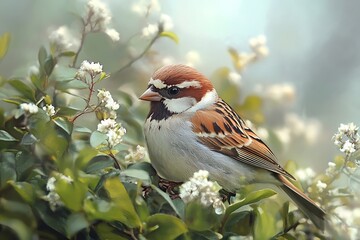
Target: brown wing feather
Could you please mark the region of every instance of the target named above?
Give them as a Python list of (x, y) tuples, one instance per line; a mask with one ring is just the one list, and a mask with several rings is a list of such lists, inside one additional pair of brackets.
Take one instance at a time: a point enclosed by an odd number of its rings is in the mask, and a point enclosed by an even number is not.
[(213, 150), (224, 154), (244, 163), (280, 174), (292, 179), (296, 179), (286, 171), (277, 163), (276, 158), (272, 151), (268, 147), (245, 123), (227, 103), (220, 99), (212, 108), (203, 110), (198, 110), (192, 118), (194, 132), (198, 135), (199, 141)]

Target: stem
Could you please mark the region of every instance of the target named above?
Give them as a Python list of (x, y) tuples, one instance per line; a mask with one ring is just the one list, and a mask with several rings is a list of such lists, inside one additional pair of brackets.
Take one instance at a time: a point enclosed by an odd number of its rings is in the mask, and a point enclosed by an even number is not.
[(80, 41), (80, 45), (74, 57), (73, 61), (71, 65), (71, 67), (75, 68), (76, 63), (79, 55), (83, 47), (86, 34), (85, 31), (85, 23), (84, 23), (81, 35)]
[(79, 117), (87, 113), (93, 112), (96, 108), (95, 106), (95, 109), (92, 109), (90, 103), (92, 95), (94, 91), (95, 81), (94, 83), (94, 78), (95, 77), (91, 76), (91, 83), (89, 87), (89, 94), (86, 100), (86, 105), (83, 111), (74, 116), (72, 120), (70, 120), (72, 123)]
[(273, 236), (271, 239), (277, 239), (277, 237), (281, 236), (283, 234), (287, 233), (291, 230), (296, 228), (300, 223), (298, 220), (297, 222), (296, 222), (293, 224), (289, 226), (282, 231)]
[(120, 170), (121, 170), (121, 167), (115, 156), (110, 152), (109, 156), (114, 160), (115, 167)]
[(160, 31), (159, 31), (156, 36), (152, 39), (142, 52), (136, 57), (132, 59), (126, 64), (118, 70), (112, 74), (116, 74), (121, 72), (132, 65), (134, 63), (144, 56), (146, 53), (151, 47), (159, 37), (161, 33)]

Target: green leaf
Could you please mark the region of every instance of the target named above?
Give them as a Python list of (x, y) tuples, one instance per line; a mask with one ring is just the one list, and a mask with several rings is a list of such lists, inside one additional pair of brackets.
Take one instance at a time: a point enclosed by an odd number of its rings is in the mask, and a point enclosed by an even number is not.
[(91, 134), (90, 139), (90, 145), (95, 148), (101, 144), (104, 143), (107, 138), (108, 138), (106, 134), (96, 131), (95, 131)]
[(0, 35), (0, 60), (3, 59), (7, 52), (9, 47), (11, 36), (9, 32), (5, 32), (1, 37)]
[(110, 158), (106, 156), (96, 156), (90, 161), (84, 170), (87, 173), (96, 173), (100, 171), (113, 166), (114, 165), (114, 161)]
[(167, 239), (174, 239), (182, 234), (186, 233), (188, 230), (184, 222), (173, 216), (159, 213), (153, 215), (149, 217), (147, 221), (147, 225), (146, 225), (149, 232), (145, 234), (145, 238), (152, 240), (163, 240), (165, 235)]
[(270, 189), (264, 189), (256, 191), (250, 193), (244, 198), (240, 200), (240, 201), (230, 205), (226, 210), (225, 212), (225, 216), (227, 216), (238, 209), (246, 205), (248, 205), (259, 201), (263, 199), (268, 198), (276, 194), (276, 192)]
[(79, 181), (74, 180), (74, 181), (69, 183), (64, 179), (60, 177), (57, 177), (57, 181), (55, 183), (55, 188), (61, 199), (64, 203), (66, 207), (74, 211), (79, 211), (82, 209), (83, 203), (84, 200), (87, 192), (87, 184), (84, 183)]
[(11, 229), (12, 229), (14, 233), (15, 233), (19, 240), (27, 240), (32, 239), (31, 229), (23, 222), (21, 220), (14, 218), (9, 218), (0, 214), (0, 225), (6, 226)]
[(46, 59), (44, 63), (44, 67), (45, 73), (48, 75), (46, 76), (50, 76), (56, 64), (56, 61), (50, 54)]
[(37, 142), (37, 138), (33, 135), (29, 133), (25, 133), (20, 143), (20, 145), (32, 145)]
[(194, 201), (187, 204), (185, 210), (185, 221), (188, 227), (193, 230), (200, 231), (210, 230), (213, 226), (217, 225), (220, 221), (221, 215), (217, 215), (214, 210), (212, 206), (208, 206), (206, 207), (202, 205), (199, 201)]
[(95, 226), (95, 230), (100, 239), (107, 240), (127, 240), (130, 238), (126, 237), (123, 237), (120, 235), (121, 233), (115, 229), (115, 228), (104, 222), (101, 222)]
[(49, 207), (47, 202), (41, 201), (39, 201), (34, 204), (34, 206), (38, 214), (44, 223), (56, 231), (60, 233), (65, 236), (67, 235), (66, 231), (66, 227), (67, 217), (62, 211), (62, 214), (54, 214), (54, 213)]
[(12, 141), (10, 142), (15, 141), (19, 141), (13, 137), (7, 132), (4, 130), (0, 130), (0, 141)]
[(236, 234), (239, 235), (245, 236), (251, 233), (253, 221), (253, 216), (252, 212), (248, 211), (242, 211), (240, 212), (235, 212), (231, 214), (225, 223), (224, 228), (224, 232), (231, 232)]
[(36, 196), (35, 191), (33, 187), (30, 183), (24, 182), (19, 182), (9, 181), (9, 183), (15, 190), (25, 201), (29, 203), (33, 203), (35, 199)]
[(56, 87), (56, 89), (67, 92), (70, 89), (85, 89), (89, 87), (85, 82), (75, 79), (75, 80), (59, 82), (57, 82)]
[(8, 81), (8, 83), (15, 89), (25, 97), (30, 100), (33, 101), (35, 101), (35, 90), (31, 88), (31, 87), (26, 84), (25, 84), (23, 80), (16, 79), (13, 79)]
[(95, 149), (90, 147), (85, 147), (84, 149), (80, 150), (80, 151), (75, 161), (76, 168), (79, 169), (83, 169), (98, 153), (99, 152)]
[(17, 177), (17, 176), (15, 168), (15, 157), (14, 153), (6, 152), (2, 152), (4, 153), (0, 153), (0, 189), (2, 189), (7, 183), (7, 181), (11, 180), (16, 181)]
[(174, 32), (168, 31), (163, 31), (165, 32), (161, 32), (160, 36), (169, 38), (175, 42), (177, 45), (179, 42), (179, 38)]
[(137, 169), (126, 169), (121, 172), (121, 176), (126, 176), (132, 178), (138, 179), (144, 181), (142, 182), (150, 183), (151, 181), (149, 174), (146, 171)]
[(67, 218), (66, 227), (67, 235), (70, 239), (71, 238), (77, 233), (81, 230), (88, 227), (90, 224), (83, 213), (75, 213), (71, 215), (70, 215), (68, 219)]
[(47, 58), (47, 53), (46, 49), (42, 46), (41, 46), (38, 53), (38, 60), (41, 67), (44, 66), (46, 58)]
[(53, 71), (52, 75), (51, 76), (51, 80), (53, 80), (59, 82), (65, 82), (74, 80), (77, 70), (77, 69), (60, 65), (58, 65)]
[(276, 223), (276, 219), (274, 216), (279, 209), (274, 208), (271, 203), (267, 203), (266, 206), (263, 204), (259, 206), (253, 206), (255, 214), (254, 235), (254, 239), (269, 239), (277, 233)]
[(121, 182), (119, 178), (115, 177), (106, 180), (104, 185), (112, 201), (115, 205), (114, 206), (120, 217), (118, 220), (123, 223), (130, 227), (139, 227), (141, 226), (141, 222), (137, 214), (130, 198), (124, 186)]
[(170, 195), (168, 195), (160, 189), (156, 187), (156, 186), (152, 184), (151, 187), (154, 190), (165, 199), (176, 213), (181, 219), (185, 219), (185, 213), (176, 207), (175, 205), (169, 196)]
[(64, 56), (65, 57), (72, 57), (76, 55), (76, 53), (72, 51), (65, 51), (67, 52), (63, 52), (59, 54), (60, 57)]
[(73, 127), (73, 123), (70, 122), (67, 118), (61, 117), (56, 117), (53, 119), (55, 124), (65, 131), (68, 135), (71, 135), (72, 133)]

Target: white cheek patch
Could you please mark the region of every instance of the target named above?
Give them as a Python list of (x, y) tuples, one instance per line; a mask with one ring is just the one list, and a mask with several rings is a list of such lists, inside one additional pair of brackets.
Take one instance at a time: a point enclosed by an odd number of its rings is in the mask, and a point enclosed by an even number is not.
[(167, 99), (163, 102), (168, 110), (171, 112), (176, 113), (180, 113), (185, 111), (190, 108), (196, 104), (196, 99), (192, 97), (183, 97), (181, 98)]
[(217, 101), (218, 97), (217, 93), (215, 89), (211, 90), (213, 91), (208, 91), (203, 98), (190, 109), (189, 110), (189, 111), (194, 112), (198, 110), (206, 108), (213, 104)]

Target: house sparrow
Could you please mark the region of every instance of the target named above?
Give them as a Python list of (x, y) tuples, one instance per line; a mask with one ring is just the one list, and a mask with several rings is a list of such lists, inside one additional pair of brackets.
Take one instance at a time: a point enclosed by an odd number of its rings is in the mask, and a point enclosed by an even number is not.
[(161, 68), (155, 72), (149, 82), (147, 90), (141, 95), (139, 99), (151, 102), (151, 108), (145, 123), (144, 131), (150, 158), (153, 165), (160, 176), (168, 180), (176, 182), (186, 182), (197, 170), (207, 170), (211, 180), (216, 181), (227, 191), (234, 192), (244, 184), (261, 183), (268, 183), (276, 185), (286, 193), (313, 222), (318, 227), (324, 230), (324, 222), (325, 212), (300, 190), (289, 181), (296, 179), (279, 165), (275, 156), (266, 144), (251, 130), (234, 110), (219, 97), (211, 82), (203, 75), (196, 70), (186, 65), (170, 65)]

